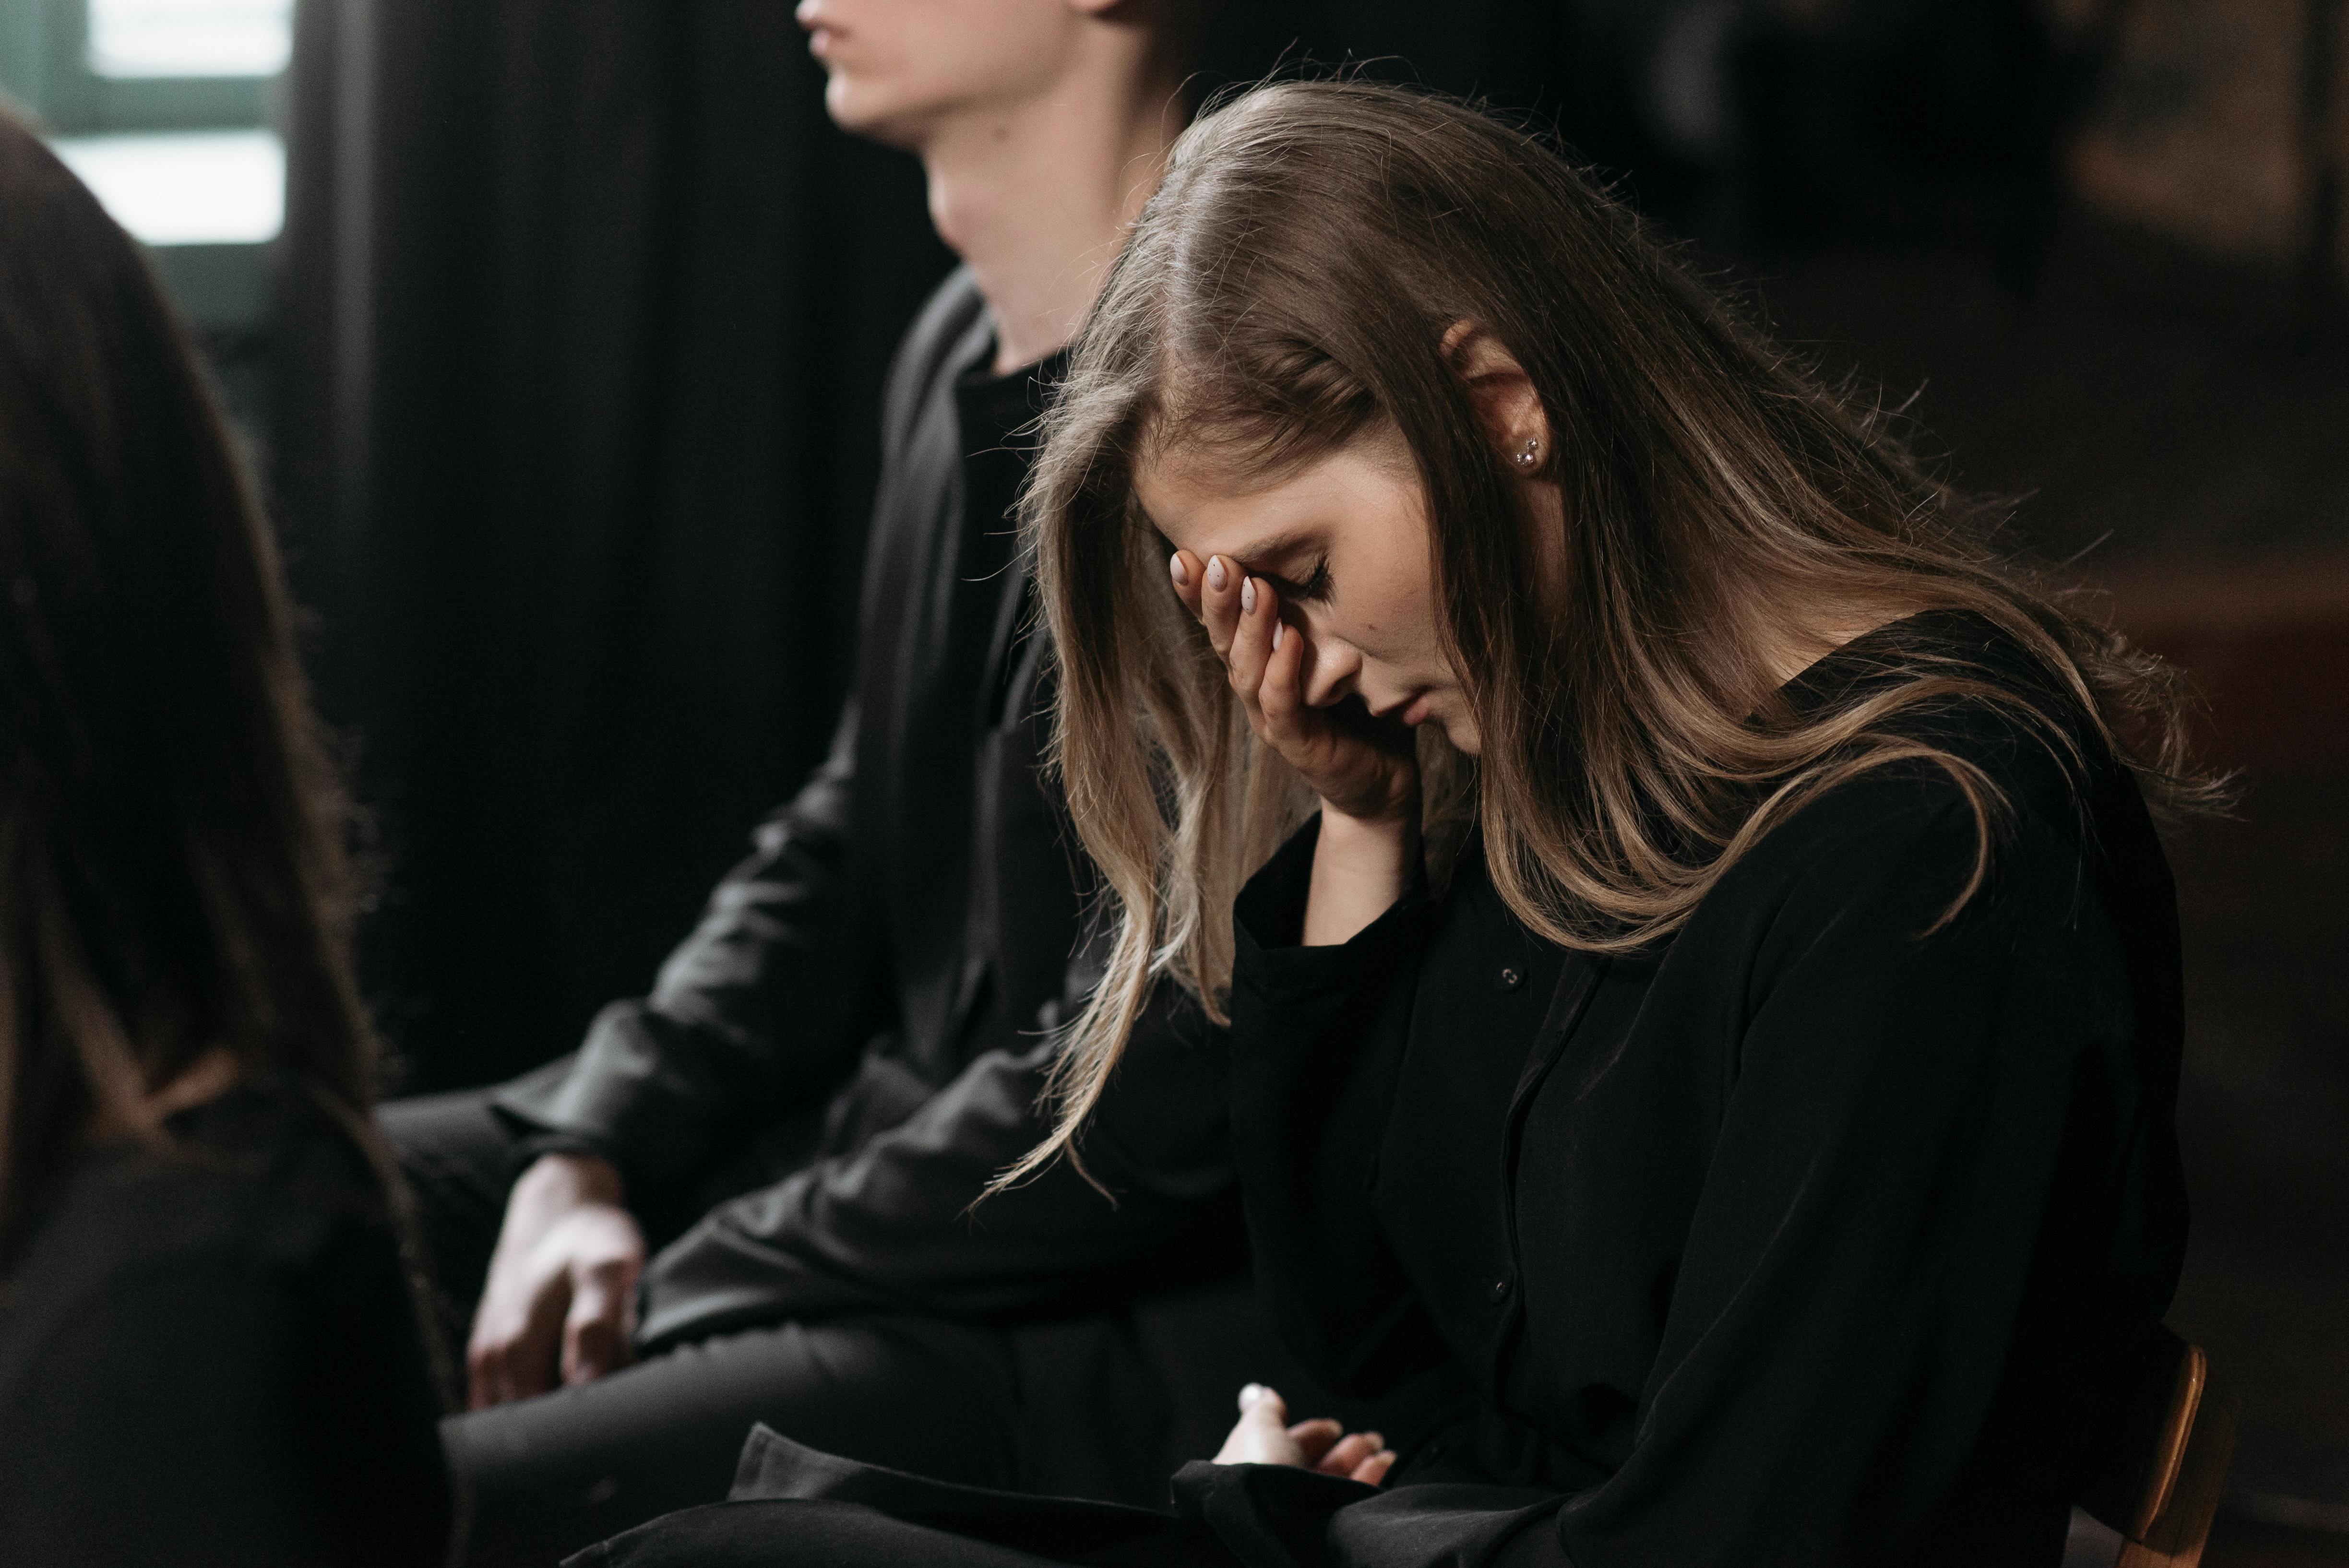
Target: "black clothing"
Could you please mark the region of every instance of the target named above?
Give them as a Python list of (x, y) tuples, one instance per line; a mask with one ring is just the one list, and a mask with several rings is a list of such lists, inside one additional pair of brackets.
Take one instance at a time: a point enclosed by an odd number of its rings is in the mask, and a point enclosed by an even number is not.
[(137, 1564), (311, 1565), (325, 1563), (421, 1568), (446, 1561), (451, 1542), (452, 1491), (435, 1434), (440, 1409), (406, 1275), (376, 1175), (348, 1137), (303, 1096), (243, 1086), (171, 1119), (171, 1150), (125, 1143), (91, 1150), (60, 1186), (0, 1277), (0, 1563), (100, 1568)]
[[(1244, 1522), (1257, 1511), (1250, 1492), (1347, 1500), (1373, 1493), (1365, 1489), (1304, 1471), (1192, 1462), (1174, 1480), (1174, 1513), (1075, 1500), (1027, 1498), (954, 1485), (844, 1460), (795, 1443), (761, 1426), (743, 1446), (730, 1501), (678, 1513), (579, 1553), (564, 1568), (703, 1568), (709, 1564), (782, 1562), (837, 1564), (954, 1564), (957, 1568), (1047, 1568), (1053, 1563), (1099, 1564), (1101, 1568), (1235, 1568), (1256, 1560)], [(1241, 1523), (1239, 1556), (1218, 1539), (1216, 1524)]]
[[(1123, 1313), (1090, 1312), (1015, 1323), (909, 1312), (864, 1312), (735, 1329), (675, 1346), (592, 1383), (450, 1418), (443, 1429), (451, 1467), (470, 1483), (475, 1504), (466, 1561), (474, 1564), (541, 1564), (658, 1514), (722, 1498), (753, 1423), (785, 1426), (811, 1445), (957, 1482), (999, 1487), (1030, 1484), (1077, 1494), (1154, 1500), (1174, 1454), (1211, 1451), (1240, 1382), (1289, 1375), (1288, 1367), (1245, 1353), (1202, 1358), (1189, 1342), (1202, 1323), (1237, 1313), (1255, 1326), (1242, 1284), (1189, 1296), (1154, 1298)], [(448, 1332), (461, 1336), (503, 1213), (516, 1138), (476, 1093), (402, 1101), (382, 1112), (387, 1132), (399, 1142), (419, 1204), (434, 1218), (442, 1277), (465, 1310), (450, 1313)], [(688, 1200), (647, 1223), (654, 1245), (689, 1221)], [(734, 1171), (739, 1174), (789, 1151), (753, 1143)]]
[[(2104, 1377), (2166, 1310), (2183, 1251), (2184, 1205), (2172, 1126), (2181, 1024), (2174, 895), (2158, 843), (2127, 773), (2099, 758), (2078, 788), (2004, 710), (1971, 698), (1912, 721), (1991, 779), (2012, 804), (1987, 887), (1944, 922), (1975, 861), (1975, 820), (1955, 782), (1938, 765), (1896, 765), (1836, 788), (1772, 830), (1721, 880), (1677, 935), (1637, 955), (1606, 958), (1547, 948), (1498, 903), (1474, 842), (1444, 898), (1415, 891), (1343, 946), (1299, 946), (1314, 830), (1282, 850), (1240, 896), (1232, 1006), (1233, 1120), (1259, 1283), (1278, 1325), (1311, 1368), (1339, 1387), (1371, 1393), (1428, 1362), (1455, 1366), (1476, 1387), (1472, 1409), (1403, 1456), (1382, 1491), (1271, 1485), (1209, 1522), (1250, 1564), (2055, 1564)], [(1831, 655), (1782, 696), (1802, 711), (1844, 703), (1868, 687), (1893, 642), (1982, 667), (2010, 690), (2048, 691), (2019, 649), (1971, 616), (1917, 616)], [(731, 1561), (810, 1562), (781, 1548)]]
[[(2054, 1563), (2061, 1557), (2084, 1416), (2102, 1392), (2098, 1372), (2161, 1318), (2183, 1254), (2184, 1201), (2172, 1124), (2182, 1023), (2174, 894), (2159, 844), (2127, 773), (2101, 760), (2076, 791), (2046, 748), (1987, 703), (1969, 702), (1917, 723), (1996, 782), (2014, 807), (1990, 888), (1936, 929), (1974, 864), (1975, 819), (1951, 776), (1930, 763), (1863, 775), (1767, 833), (1670, 942), (1638, 958), (1537, 954), (1474, 863), (1444, 904), (1412, 896), (1342, 948), (1299, 948), (1310, 834), (1277, 857), (1240, 900), (1234, 1004), (1235, 1120), (1259, 1274), (1290, 1343), (1339, 1387), (1374, 1387), (1421, 1358), (1449, 1355), (1478, 1383), (1477, 1414), (1402, 1461), (1380, 1511), (1405, 1511), (1423, 1542), (1501, 1542), (1508, 1563)], [(1901, 622), (1822, 661), (1787, 696), (1799, 709), (1839, 706), (1873, 684), (1876, 655), (1897, 639), (2062, 701), (2008, 641), (1971, 616)], [(1330, 1523), (1341, 1562), (1414, 1562), (1356, 1532), (1341, 1511)], [(1414, 1483), (1469, 1482), (1412, 1509)]]
[(496, 1110), (537, 1135), (523, 1150), (590, 1149), (623, 1171), (631, 1205), (657, 1211), (753, 1138), (794, 1122), (804, 1134), (786, 1178), (715, 1210), (656, 1257), (646, 1280), (641, 1343), (648, 1351), (739, 1327), (860, 1309), (996, 1314), (1118, 1294), (1178, 1241), (1235, 1228), (1220, 1037), (1174, 1004), (1154, 1013), (1131, 1068), (1135, 1082), (1087, 1149), (1120, 1201), (1112, 1206), (1065, 1168), (988, 1205), (977, 1224), (962, 1217), (987, 1181), (1046, 1130), (1035, 1106), (1053, 1050), (1039, 1032), (1081, 998), (1089, 976), (1071, 971), (1085, 886), (1039, 769), (1048, 721), (1040, 641), (1021, 634), (1025, 575), (1012, 566), (1008, 511), (1025, 468), (1019, 431), (1036, 418), (1050, 371), (988, 377), (994, 332), (968, 272), (951, 278), (907, 335), (885, 404), (885, 462), (864, 585), (857, 679), (829, 760), (797, 797), (757, 830), (757, 851), (720, 883), (698, 930), (668, 960), (650, 997), (605, 1008), (577, 1055), (496, 1093)]
[[(950, 278), (909, 333), (885, 395), (883, 473), (864, 587), (856, 679), (828, 761), (757, 833), (754, 852), (729, 874), (647, 998), (606, 1007), (574, 1056), (494, 1091), (387, 1108), (384, 1121), (418, 1188), (456, 1326), (469, 1319), (512, 1175), (553, 1149), (609, 1158), (656, 1252), (642, 1286), (638, 1366), (597, 1386), (455, 1418), (450, 1452), (477, 1485), (479, 1561), (557, 1553), (683, 1501), (719, 1497), (750, 1417), (868, 1460), (990, 1483), (1154, 1493), (1182, 1398), (1124, 1315), (1139, 1291), (1242, 1273), (1245, 1243), (1229, 1149), (1224, 1042), (1186, 1003), (1155, 1006), (1085, 1150), (1113, 1205), (1063, 1164), (970, 1212), (990, 1180), (1047, 1133), (1037, 1105), (1056, 1052), (1047, 1031), (1081, 1001), (1095, 971), (1075, 953), (1087, 884), (1040, 767), (1050, 702), (1009, 516), (1054, 364), (1005, 377), (988, 373), (993, 330), (968, 273)], [(1059, 1344), (1068, 1367), (1029, 1373), (1037, 1335)], [(926, 1388), (968, 1423), (957, 1436), (913, 1395)], [(1056, 1398), (1059, 1449), (1036, 1436)]]

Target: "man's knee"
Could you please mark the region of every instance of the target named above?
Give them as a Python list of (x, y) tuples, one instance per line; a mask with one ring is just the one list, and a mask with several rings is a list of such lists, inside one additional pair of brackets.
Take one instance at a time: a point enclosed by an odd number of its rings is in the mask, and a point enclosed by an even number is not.
[(519, 1562), (544, 1563), (668, 1511), (724, 1497), (750, 1427), (760, 1421), (823, 1451), (947, 1480), (999, 1487), (1013, 1484), (1018, 1375), (1007, 1337), (990, 1329), (932, 1319), (887, 1317), (777, 1326), (681, 1346), (592, 1383), (450, 1418), (442, 1428), (449, 1460), (474, 1496), (476, 1568)]

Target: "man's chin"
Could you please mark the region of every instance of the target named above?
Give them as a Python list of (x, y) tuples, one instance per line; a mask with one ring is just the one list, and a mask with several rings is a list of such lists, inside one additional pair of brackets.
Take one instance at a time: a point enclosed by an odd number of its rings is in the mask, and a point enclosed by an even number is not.
[(840, 129), (861, 137), (905, 150), (917, 150), (919, 116), (908, 111), (907, 106), (869, 85), (835, 74), (827, 81), (825, 105), (829, 117)]

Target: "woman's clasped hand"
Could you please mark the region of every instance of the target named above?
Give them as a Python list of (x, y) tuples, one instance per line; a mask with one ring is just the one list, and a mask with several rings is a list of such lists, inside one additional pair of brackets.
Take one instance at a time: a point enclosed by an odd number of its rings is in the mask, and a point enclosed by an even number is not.
[(1285, 1400), (1275, 1389), (1250, 1382), (1237, 1395), (1240, 1416), (1215, 1459), (1217, 1464), (1268, 1464), (1304, 1469), (1374, 1486), (1382, 1480), (1397, 1457), (1377, 1431), (1347, 1434), (1340, 1422), (1323, 1417), (1290, 1423)]

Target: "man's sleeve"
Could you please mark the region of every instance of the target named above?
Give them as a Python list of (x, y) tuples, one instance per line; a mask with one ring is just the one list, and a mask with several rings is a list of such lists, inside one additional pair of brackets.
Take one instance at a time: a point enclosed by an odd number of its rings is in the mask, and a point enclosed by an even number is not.
[[(520, 1159), (559, 1150), (598, 1154), (620, 1168), (632, 1195), (659, 1191), (706, 1165), (745, 1130), (803, 1105), (836, 1079), (882, 1017), (885, 954), (872, 902), (859, 895), (852, 847), (859, 707), (853, 696), (839, 723), (828, 758), (797, 796), (756, 829), (753, 851), (716, 888), (698, 926), (665, 964), (649, 997), (613, 1004), (595, 1018), (579, 1052), (499, 1089), (492, 1104), (523, 1130)], [(900, 504), (899, 487), (908, 483), (908, 446), (924, 406), (986, 309), (971, 273), (962, 267), (943, 282), (901, 343), (885, 387), (881, 423), (882, 461), (859, 641), (885, 636), (872, 565), (900, 553), (902, 530), (927, 524), (928, 512)]]
[(577, 1054), (500, 1088), (492, 1107), (525, 1130), (524, 1157), (558, 1150), (596, 1153), (619, 1167), (632, 1192), (657, 1191), (701, 1166), (746, 1129), (801, 1098), (817, 1094), (845, 1068), (877, 986), (878, 950), (849, 864), (857, 712), (853, 701), (840, 722), (829, 758), (795, 798), (756, 829), (753, 851), (718, 884), (695, 931), (665, 962), (650, 995), (605, 1007)]
[(1083, 956), (1071, 966), (1069, 995), (1039, 1021), (1046, 1027), (1030, 1047), (986, 1053), (905, 1121), (850, 1154), (815, 1163), (775, 1185), (719, 1206), (655, 1260), (647, 1274), (641, 1342), (649, 1348), (745, 1325), (892, 1307), (981, 1317), (1092, 1298), (1200, 1245), (1236, 1246), (1239, 1232), (1228, 1137), (1228, 1059), (1223, 1032), (1208, 1024), (1192, 998), (1165, 984), (1149, 1007), (1081, 1144), (1086, 1166), (1112, 1196), (1104, 1196), (1062, 1159), (1023, 1185), (987, 1197), (988, 1182), (1047, 1135), (1049, 1110), (1040, 1102), (1061, 1045), (1052, 1025), (1074, 1011), (1092, 976)]

